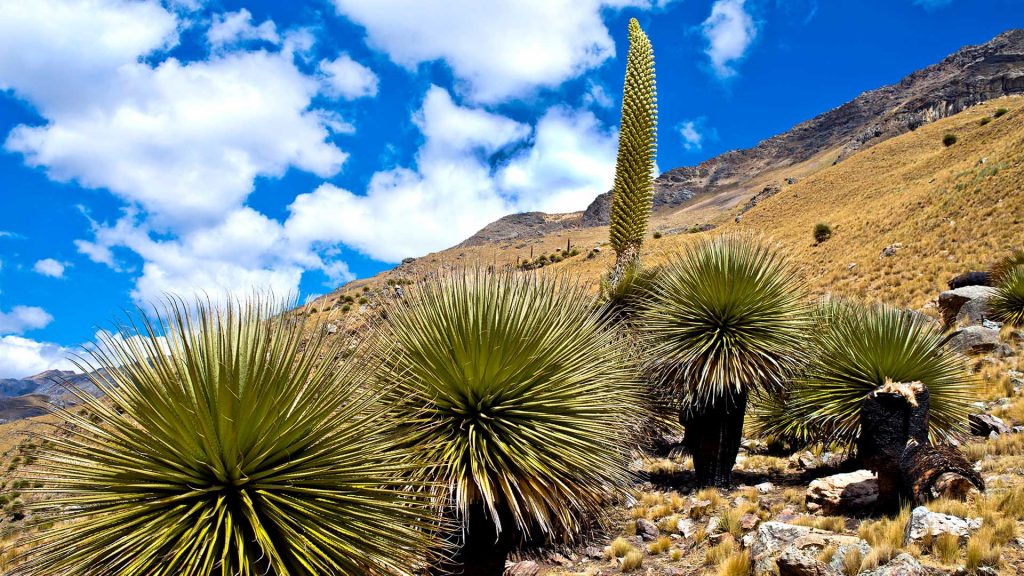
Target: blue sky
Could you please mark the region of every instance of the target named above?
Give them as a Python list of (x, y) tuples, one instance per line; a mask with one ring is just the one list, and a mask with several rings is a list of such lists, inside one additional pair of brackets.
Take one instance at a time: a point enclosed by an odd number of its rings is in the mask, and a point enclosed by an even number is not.
[(52, 367), (67, 367), (63, 357), (132, 305), (150, 302), (167, 292), (219, 294), (264, 286), (305, 299), (355, 277), (369, 276), (402, 259), (451, 246), (502, 214), (526, 210), (579, 211), (611, 184), (628, 17), (637, 17), (650, 35), (656, 51), (660, 112), (658, 166), (662, 169), (694, 164), (730, 149), (747, 147), (874, 88), (893, 82), (965, 45), (984, 42), (1008, 28), (1024, 26), (1024, 4), (1019, 0), (317, 0), (305, 2), (164, 0), (0, 0), (0, 377), (24, 376)]

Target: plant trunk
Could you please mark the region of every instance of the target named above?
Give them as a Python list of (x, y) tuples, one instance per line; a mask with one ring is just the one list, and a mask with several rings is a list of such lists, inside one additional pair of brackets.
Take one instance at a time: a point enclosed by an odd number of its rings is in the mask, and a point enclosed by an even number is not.
[(621, 251), (617, 251), (615, 264), (609, 278), (609, 283), (613, 290), (625, 272), (630, 267), (635, 267), (640, 265), (640, 250), (641, 244), (637, 242), (626, 244)]
[(696, 480), (698, 487), (713, 487), (728, 488), (732, 480), (732, 472), (740, 446), (748, 393), (744, 392), (733, 392), (709, 405), (683, 408), (680, 419), (685, 428), (684, 445), (693, 458)]
[(463, 540), (452, 560), (454, 566), (449, 570), (440, 573), (469, 576), (503, 576), (507, 557), (514, 547), (517, 532), (515, 520), (510, 511), (504, 506), (499, 507), (499, 516), (502, 528), (501, 534), (497, 532), (493, 519), (483, 504), (477, 503), (470, 508), (464, 520)]
[(858, 439), (858, 453), (867, 468), (877, 473), (879, 486), (878, 511), (887, 513), (896, 512), (904, 501), (920, 505), (941, 496), (962, 499), (974, 488), (984, 491), (984, 481), (962, 454), (955, 447), (947, 445), (932, 446), (928, 440), (929, 392), (923, 384), (917, 382), (908, 384), (888, 383), (866, 396), (861, 411), (861, 433)]

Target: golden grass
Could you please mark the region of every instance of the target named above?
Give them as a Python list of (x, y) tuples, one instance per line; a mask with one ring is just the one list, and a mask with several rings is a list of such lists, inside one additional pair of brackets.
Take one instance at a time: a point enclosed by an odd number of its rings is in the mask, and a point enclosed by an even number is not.
[(644, 557), (642, 552), (633, 548), (624, 556), (620, 567), (622, 572), (626, 573), (634, 571), (638, 569), (642, 566)]
[(842, 569), (845, 576), (855, 576), (861, 571), (861, 567), (863, 563), (863, 557), (860, 548), (856, 546), (849, 546), (843, 556), (842, 563)]
[(995, 534), (991, 528), (983, 526), (980, 530), (970, 537), (967, 544), (965, 556), (965, 566), (969, 572), (974, 572), (981, 566), (998, 567), (1003, 548), (997, 544)]
[(662, 535), (655, 541), (648, 545), (648, 552), (652, 554), (661, 554), (668, 551), (672, 545), (672, 539), (668, 536)]
[(858, 527), (858, 535), (874, 549), (882, 549), (897, 550), (902, 547), (903, 543), (905, 528), (910, 516), (910, 507), (904, 507), (899, 514), (892, 518), (885, 518), (873, 521), (865, 521)]
[(634, 548), (629, 541), (621, 537), (619, 537), (612, 541), (609, 547), (609, 555), (613, 558), (620, 558), (625, 556), (628, 552)]
[(719, 564), (717, 572), (718, 576), (749, 576), (751, 573), (751, 560), (749, 551), (744, 551), (733, 555), (726, 558)]
[(736, 545), (734, 539), (725, 539), (718, 544), (707, 549), (705, 553), (705, 565), (712, 566), (720, 565), (728, 558), (733, 555), (736, 550)]

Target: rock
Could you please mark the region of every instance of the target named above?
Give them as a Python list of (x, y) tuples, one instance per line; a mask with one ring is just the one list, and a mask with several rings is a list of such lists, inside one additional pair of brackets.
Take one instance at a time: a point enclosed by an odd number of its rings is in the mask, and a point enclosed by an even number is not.
[(995, 416), (988, 414), (970, 414), (968, 418), (970, 426), (971, 432), (975, 436), (988, 437), (993, 434), (997, 436), (1014, 432), (1003, 420)]
[(949, 280), (947, 284), (950, 290), (954, 290), (960, 288), (968, 286), (990, 286), (990, 276), (988, 272), (980, 271), (969, 271), (961, 274)]
[(405, 257), (401, 262), (401, 264), (408, 264), (412, 263), (416, 261), (416, 258), (412, 257)]
[(878, 497), (878, 482), (873, 473), (867, 470), (860, 470), (855, 472), (834, 475), (817, 479), (811, 482), (807, 489), (806, 498), (807, 509), (811, 512), (819, 512), (828, 515), (849, 511), (862, 511), (873, 507)]
[(505, 572), (504, 571), (505, 576), (537, 576), (540, 572), (540, 567), (537, 562), (530, 560), (513, 563), (506, 563)]
[(770, 482), (764, 482), (753, 486), (759, 494), (767, 494), (774, 490), (774, 485)]
[(330, 334), (334, 334), (338, 332), (338, 328), (335, 324), (331, 323), (329, 323), (325, 325), (325, 329), (326, 333)]
[(660, 534), (660, 531), (655, 523), (645, 518), (641, 518), (636, 521), (637, 534), (645, 541), (652, 541), (657, 539)]
[(691, 519), (685, 518), (679, 520), (677, 523), (676, 530), (685, 538), (689, 539), (697, 532), (697, 524)]
[(788, 547), (779, 556), (776, 561), (779, 576), (833, 576), (833, 573), (828, 566), (810, 554), (793, 547)]
[(891, 257), (895, 255), (900, 248), (902, 248), (902, 243), (895, 243), (885, 247), (881, 252), (881, 257)]
[[(993, 287), (972, 285), (941, 292), (936, 303), (946, 326), (952, 326), (957, 322), (957, 317), (964, 305), (977, 299), (982, 301), (979, 305), (984, 305), (994, 292)], [(975, 315), (979, 312), (974, 310)], [(977, 323), (981, 322), (980, 318)]]
[(790, 456), (790, 461), (796, 465), (799, 469), (808, 470), (819, 467), (821, 463), (818, 457), (809, 451), (806, 451)]
[(750, 513), (746, 513), (741, 516), (739, 521), (740, 527), (743, 531), (749, 531), (754, 529), (760, 523), (760, 519), (757, 515)]
[(750, 548), (754, 566), (754, 576), (764, 576), (773, 573), (776, 559), (790, 547), (816, 556), (819, 551), (833, 545), (837, 547), (853, 545), (861, 549), (863, 556), (869, 554), (871, 550), (867, 543), (859, 538), (806, 527), (776, 522), (764, 522), (758, 529)]
[(702, 499), (693, 501), (685, 511), (686, 514), (692, 516), (702, 516), (710, 510), (712, 504), (710, 500)]
[(948, 342), (949, 347), (955, 351), (967, 354), (981, 354), (1000, 351), (1002, 346), (999, 335), (999, 331), (981, 326), (969, 326), (955, 332)]
[(964, 541), (969, 535), (981, 527), (981, 519), (965, 519), (955, 516), (928, 511), (926, 506), (920, 506), (912, 510), (910, 519), (907, 524), (904, 535), (904, 546), (913, 543), (919, 543), (926, 538), (930, 539), (943, 534), (954, 534)]
[(929, 576), (929, 571), (925, 568), (913, 557), (906, 553), (901, 553), (889, 562), (873, 570), (861, 572), (859, 576)]
[(988, 327), (986, 317), (988, 310), (988, 298), (979, 298), (966, 302), (960, 309), (955, 319), (955, 323), (959, 326), (982, 325)]

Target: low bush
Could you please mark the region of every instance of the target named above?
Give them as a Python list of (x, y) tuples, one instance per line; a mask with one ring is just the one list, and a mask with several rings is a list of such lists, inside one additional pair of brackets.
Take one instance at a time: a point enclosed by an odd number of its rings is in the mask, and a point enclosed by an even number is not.
[(832, 228), (826, 223), (819, 223), (814, 226), (813, 233), (813, 237), (817, 243), (821, 243), (831, 238), (832, 234)]
[(994, 118), (998, 118), (1008, 113), (1008, 109), (1004, 108), (999, 108), (994, 112), (993, 116)]
[(944, 146), (949, 147), (957, 143), (958, 138), (955, 134), (949, 133), (943, 137), (942, 142)]

